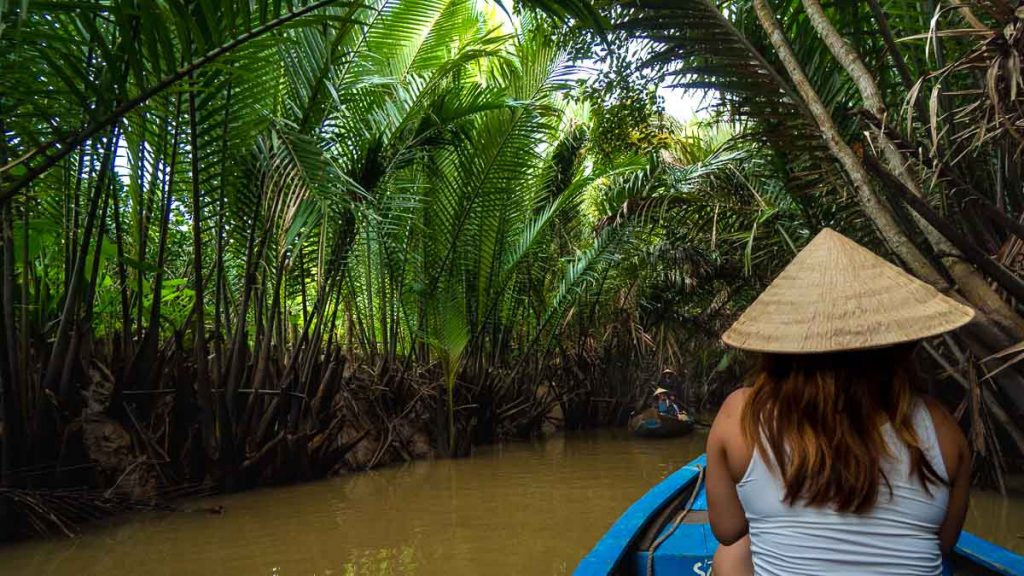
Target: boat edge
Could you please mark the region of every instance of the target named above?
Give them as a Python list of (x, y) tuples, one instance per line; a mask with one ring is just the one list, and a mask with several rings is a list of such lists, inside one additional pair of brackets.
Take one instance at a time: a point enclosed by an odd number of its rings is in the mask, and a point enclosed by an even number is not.
[(610, 574), (627, 552), (639, 533), (660, 510), (696, 480), (702, 467), (706, 466), (706, 455), (702, 454), (688, 463), (653, 487), (631, 505), (602, 536), (587, 555), (578, 563), (573, 576), (597, 576)]
[(955, 547), (954, 554), (964, 557), (976, 564), (1003, 576), (1024, 576), (1024, 557), (1010, 550), (981, 538), (967, 531), (962, 531)]
[[(706, 454), (701, 454), (654, 486), (632, 504), (601, 537), (587, 555), (582, 558), (573, 572), (574, 576), (607, 576), (612, 572), (629, 550), (641, 531), (656, 514), (698, 478), (701, 468), (706, 466)], [(1002, 576), (1024, 576), (1024, 556), (981, 538), (965, 530), (961, 533), (953, 553)]]

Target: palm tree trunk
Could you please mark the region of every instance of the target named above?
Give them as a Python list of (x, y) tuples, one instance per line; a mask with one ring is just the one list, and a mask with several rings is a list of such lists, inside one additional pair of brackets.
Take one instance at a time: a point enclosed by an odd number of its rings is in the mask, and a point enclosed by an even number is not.
[[(145, 173), (146, 151), (146, 138), (144, 129), (137, 152), (139, 159), (136, 178), (138, 182), (138, 200), (135, 209), (135, 223), (136, 247), (135, 258), (138, 263), (146, 262), (148, 231), (148, 218), (152, 208), (149, 197), (156, 188), (155, 183), (158, 170), (156, 170), (158, 156), (154, 155), (152, 175), (150, 179), (149, 193), (147, 197), (147, 185)], [(144, 288), (145, 274), (139, 266), (135, 271), (135, 282), (136, 298), (134, 310), (135, 318), (135, 327), (134, 336), (136, 344), (141, 343), (144, 327)], [(145, 127), (145, 113), (140, 123)], [(160, 149), (158, 153), (163, 154), (162, 146), (157, 145)], [(161, 141), (165, 139), (167, 135), (163, 135)]]
[(116, 152), (117, 130), (112, 130), (106, 141), (95, 188), (89, 203), (84, 229), (73, 266), (70, 270), (71, 277), (67, 284), (64, 304), (54, 343), (43, 379), (43, 389), (58, 392), (61, 387), (61, 378), (71, 342), (71, 332), (77, 322), (90, 240), (95, 226), (108, 175)]
[(856, 155), (842, 138), (830, 114), (809, 82), (772, 10), (765, 0), (754, 0), (754, 7), (760, 22), (799, 93), (804, 100), (816, 122), (826, 145), (846, 172), (854, 188), (861, 207), (877, 228), (883, 240), (914, 274), (926, 282), (941, 289), (946, 289), (946, 282), (927, 259), (907, 237), (892, 213), (891, 208), (882, 203), (872, 190), (869, 176)]
[(221, 131), (220, 154), (220, 168), (218, 182), (218, 196), (215, 246), (214, 253), (215, 257), (214, 272), (214, 317), (213, 326), (214, 342), (213, 383), (216, 388), (223, 388), (224, 368), (224, 342), (223, 329), (226, 324), (222, 322), (222, 315), (227, 306), (221, 307), (224, 299), (224, 248), (225, 224), (224, 219), (226, 208), (226, 164), (233, 84), (229, 81), (225, 99), (224, 114)]
[[(174, 201), (174, 185), (179, 145), (179, 129), (180, 125), (177, 121), (181, 111), (181, 94), (175, 97), (173, 121), (175, 126), (170, 144), (171, 148), (169, 164), (165, 162), (165, 176), (163, 184), (159, 216), (160, 220), (157, 243), (156, 267), (152, 287), (152, 302), (146, 330), (143, 340), (151, 343), (154, 359), (156, 354), (156, 344), (159, 333), (159, 324), (161, 316), (162, 291), (165, 268), (172, 205)], [(154, 179), (156, 178), (158, 164), (154, 159)], [(152, 186), (157, 185), (155, 179)], [(147, 349), (144, 344), (141, 349)]]
[(2, 439), (2, 462), (0, 462), (0, 485), (7, 486), (13, 482), (10, 471), (21, 466), (21, 456), (24, 444), (24, 431), (21, 413), (23, 406), (21, 399), (21, 379), (18, 373), (18, 358), (17, 333), (14, 317), (14, 260), (11, 202), (4, 202), (0, 209), (0, 285), (0, 352), (0, 398), (3, 406), (4, 432)]
[[(963, 256), (953, 244), (915, 210), (912, 215), (926, 237), (957, 284), (960, 291), (971, 304), (995, 319), (1001, 325), (1011, 330), (1013, 335), (1018, 338), (1024, 336), (1024, 321), (992, 288), (984, 277), (973, 267), (965, 264)], [(839, 33), (829, 20), (818, 0), (802, 0), (810, 22), (838, 62), (847, 72), (857, 87), (866, 108), (878, 118), (885, 119), (886, 108), (878, 85), (858, 53)], [(919, 198), (923, 197), (920, 184), (907, 168), (909, 162), (883, 130), (875, 130), (887, 167), (909, 191)]]
[(121, 222), (121, 211), (118, 191), (116, 189), (111, 192), (113, 203), (113, 213), (117, 259), (117, 265), (118, 281), (120, 288), (121, 312), (121, 354), (128, 355), (128, 347), (131, 341), (131, 323), (130, 289), (125, 262), (124, 237)]
[(861, 59), (855, 48), (844, 39), (832, 25), (820, 4), (817, 0), (801, 0), (812, 25), (835, 58), (851, 77), (858, 89), (864, 102), (865, 107), (880, 118), (885, 118), (885, 107), (881, 93), (871, 74)]
[[(72, 276), (70, 272), (74, 267), (78, 244), (78, 236), (80, 228), (81, 194), (84, 181), (91, 178), (86, 178), (85, 169), (86, 145), (84, 142), (79, 148), (77, 162), (76, 179), (72, 196), (69, 200), (68, 214), (65, 226), (70, 229), (67, 235), (67, 244), (65, 248), (64, 278), (64, 289), (66, 294)], [(89, 168), (91, 174), (92, 164), (91, 161)]]
[(194, 307), (194, 350), (196, 366), (196, 385), (204, 449), (211, 460), (217, 460), (217, 442), (214, 432), (213, 412), (208, 363), (208, 349), (205, 334), (205, 312), (204, 289), (202, 223), (202, 210), (200, 185), (198, 126), (196, 111), (195, 82), (190, 74), (189, 82), (190, 152), (191, 163), (192, 195), (193, 271), (195, 284), (194, 289), (195, 300)]

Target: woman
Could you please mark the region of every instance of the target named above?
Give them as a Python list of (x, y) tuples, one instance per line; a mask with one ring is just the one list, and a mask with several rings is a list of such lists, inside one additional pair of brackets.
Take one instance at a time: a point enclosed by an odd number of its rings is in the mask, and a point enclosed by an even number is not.
[(970, 475), (970, 456), (965, 439), (953, 418), (934, 401), (919, 393), (911, 358), (915, 341), (957, 328), (970, 320), (974, 311), (946, 297), (838, 233), (825, 229), (808, 245), (722, 337), (732, 347), (763, 353), (750, 385), (730, 394), (717, 416), (707, 442), (707, 490), (711, 527), (721, 544), (714, 560), (715, 575), (941, 575), (942, 556), (954, 547), (966, 514)]

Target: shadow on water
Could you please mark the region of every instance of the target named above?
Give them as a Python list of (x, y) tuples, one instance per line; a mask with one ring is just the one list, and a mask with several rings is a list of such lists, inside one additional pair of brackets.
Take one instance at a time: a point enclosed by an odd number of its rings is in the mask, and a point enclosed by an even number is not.
[[(0, 547), (0, 574), (108, 576), (125, 574), (170, 575), (174, 574), (343, 576), (514, 574), (568, 574), (615, 518), (644, 491), (703, 450), (703, 436), (664, 440), (636, 440), (619, 432), (602, 431), (560, 436), (541, 443), (481, 448), (469, 459), (427, 461), (303, 485), (256, 491), (190, 503), (198, 511), (139, 515), (109, 525), (92, 528), (78, 539), (28, 542)], [(1024, 500), (1007, 501), (996, 496), (977, 494), (969, 523), (976, 532), (1024, 552), (1024, 541), (1015, 537), (1024, 530)], [(200, 510), (223, 504), (224, 515), (212, 515)]]

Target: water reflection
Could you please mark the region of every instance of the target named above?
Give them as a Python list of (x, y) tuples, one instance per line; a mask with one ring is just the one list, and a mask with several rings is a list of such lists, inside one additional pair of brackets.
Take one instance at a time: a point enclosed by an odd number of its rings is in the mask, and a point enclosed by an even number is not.
[[(197, 512), (139, 515), (112, 525), (90, 529), (79, 539), (21, 543), (0, 548), (0, 574), (111, 576), (124, 574), (171, 575), (190, 574), (304, 576), (349, 576), (517, 574), (530, 575), (568, 574), (613, 520), (649, 487), (703, 450), (701, 436), (664, 441), (636, 440), (619, 433), (601, 432), (558, 437), (547, 442), (480, 449), (471, 459), (425, 462), (286, 488), (260, 490), (196, 503), (195, 509), (221, 504), (225, 509), (223, 516)], [(976, 494), (969, 522), (974, 530), (1024, 552), (1024, 541), (1015, 538), (1024, 528), (1019, 499), (1012, 510), (1000, 497)]]
[(995, 492), (983, 491), (972, 492), (966, 527), (976, 534), (1010, 549), (1019, 554), (1024, 554), (1024, 493), (1017, 490), (1008, 497), (1004, 497)]

